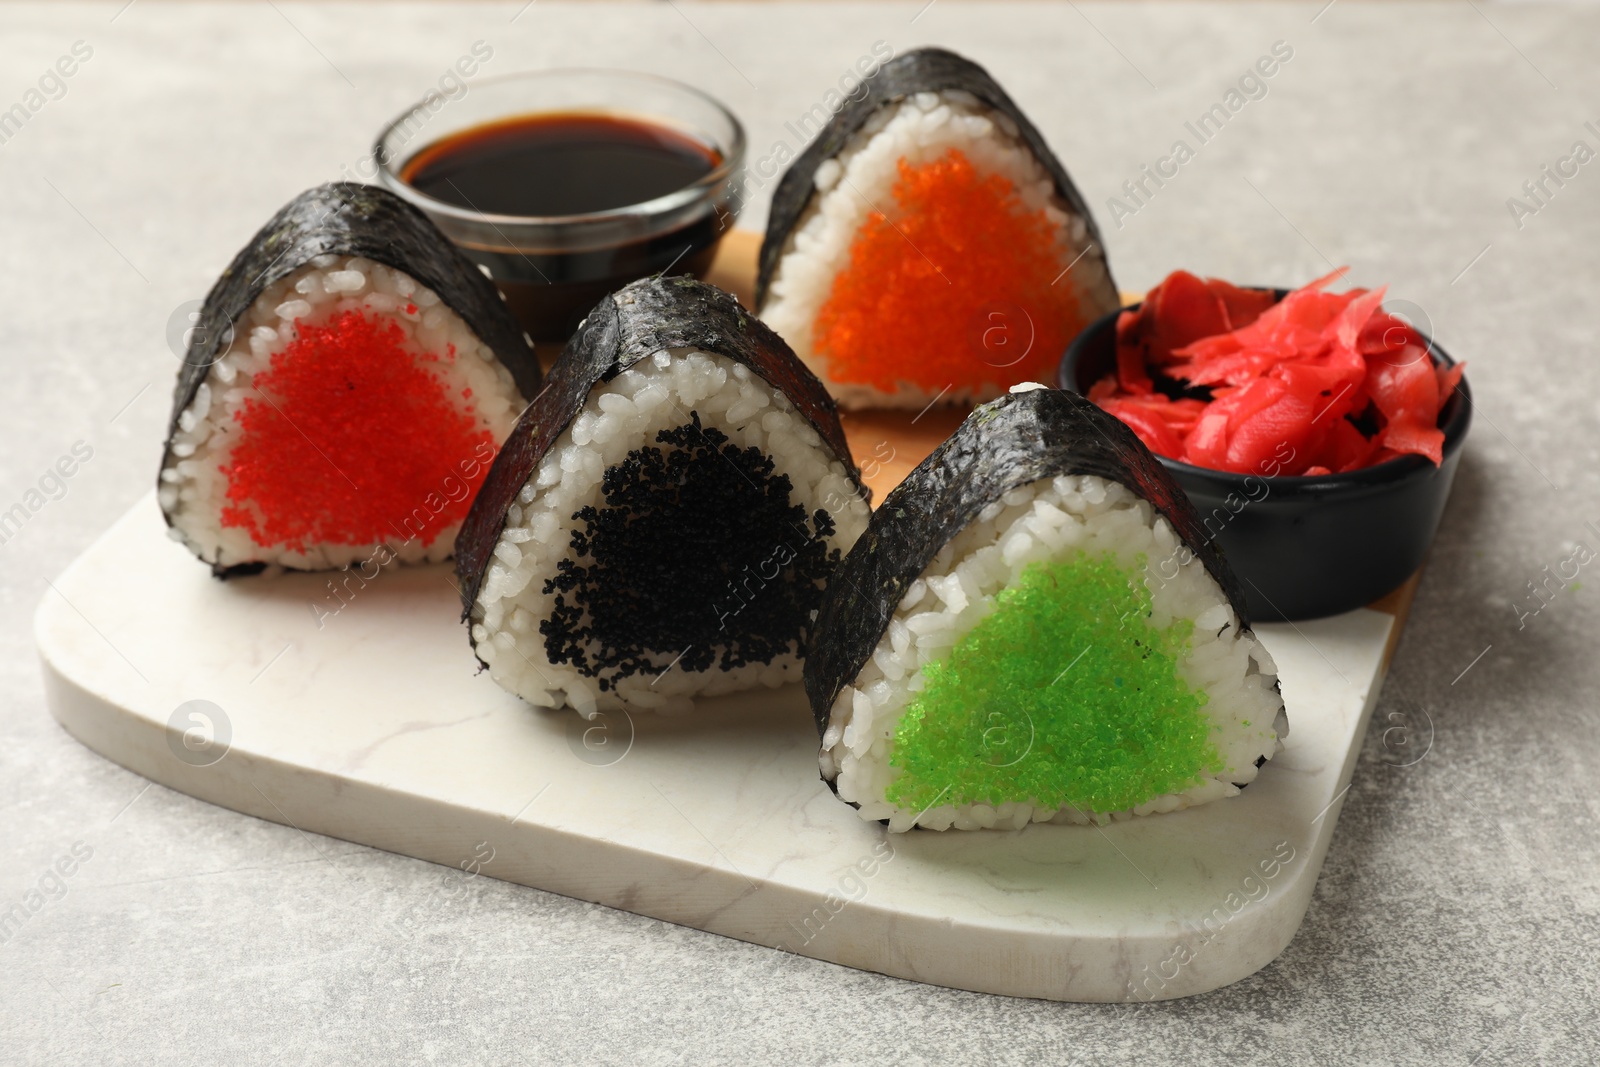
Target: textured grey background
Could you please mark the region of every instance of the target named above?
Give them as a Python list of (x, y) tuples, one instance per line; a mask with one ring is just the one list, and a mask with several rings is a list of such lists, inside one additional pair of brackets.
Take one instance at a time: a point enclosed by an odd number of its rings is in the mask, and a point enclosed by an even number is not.
[[(1589, 163), (1518, 229), (1505, 202), (1581, 139), (1600, 150), (1600, 78), (1592, 63), (1600, 12), (1526, 6), (1361, 4), (1045, 6), (885, 6), (705, 5), (506, 6), (133, 5), (0, 7), (0, 110), (81, 39), (94, 56), (0, 153), (0, 308), (4, 309), (0, 511), (19, 499), (79, 439), (95, 456), (1, 551), (0, 911), (19, 900), (76, 841), (94, 854), (0, 951), (0, 1062), (788, 1062), (1593, 1063), (1600, 908), (1597, 874), (1597, 577), (1586, 573), (1521, 628), (1514, 604), (1580, 541), (1600, 550), (1595, 342), (1600, 162)], [(1183, 1002), (1119, 1007), (1018, 1001), (947, 991), (860, 973), (266, 824), (155, 787), (79, 747), (47, 715), (30, 636), (30, 614), (52, 577), (151, 484), (175, 361), (162, 340), (172, 308), (202, 294), (231, 254), (282, 200), (361, 158), (372, 133), (480, 38), (496, 50), (485, 74), (546, 65), (617, 64), (681, 76), (726, 99), (747, 122), (759, 158), (806, 107), (874, 42), (951, 44), (991, 66), (1048, 135), (1101, 217), (1120, 283), (1144, 288), (1178, 265), (1243, 281), (1302, 283), (1339, 263), (1419, 307), (1444, 345), (1466, 361), (1481, 407), (1449, 509), (1304, 927), (1280, 960), (1232, 988)], [(1105, 201), (1280, 38), (1295, 57), (1144, 209), (1111, 227)]]

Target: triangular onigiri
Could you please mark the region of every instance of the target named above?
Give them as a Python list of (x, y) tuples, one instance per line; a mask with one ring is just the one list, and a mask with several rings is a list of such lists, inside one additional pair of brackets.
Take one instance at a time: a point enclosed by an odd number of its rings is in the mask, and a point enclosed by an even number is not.
[(981, 406), (885, 500), (831, 582), (805, 663), (806, 684), (822, 741), (822, 777), (866, 819), (886, 820), (891, 830), (1021, 828), (1034, 821), (1087, 822), (1180, 809), (1235, 794), (1277, 749), (1287, 729), (1273, 663), (1249, 627), (1234, 576), (1206, 539), (1203, 525), (1179, 486), (1122, 423), (1077, 395), (1037, 387)]
[(586, 715), (613, 708), (678, 709), (690, 698), (793, 680), (828, 574), (865, 527), (870, 509), (830, 397), (781, 340), (721, 290), (683, 277), (643, 279), (600, 301), (553, 367), (546, 388), (523, 415), (491, 471), (456, 544), (464, 607), (476, 653), (498, 683), (537, 706), (570, 705)]
[(786, 172), (775, 194), (760, 258), (757, 305), (761, 318), (789, 341), (845, 407), (907, 407), (993, 398), (1018, 382), (1048, 379), (1068, 342), (1090, 322), (1120, 306), (1101, 239), (1084, 200), (1036, 128), (983, 68), (953, 53), (928, 47), (895, 57), (866, 81), (864, 91), (836, 114)]
[(305, 570), (441, 560), (447, 556), (473, 493), (526, 398), (538, 391), (540, 372), (532, 348), (495, 287), (420, 211), (383, 189), (337, 182), (308, 190), (283, 207), (236, 256), (206, 298), (186, 339), (157, 494), (171, 533), (223, 577), (277, 566)]

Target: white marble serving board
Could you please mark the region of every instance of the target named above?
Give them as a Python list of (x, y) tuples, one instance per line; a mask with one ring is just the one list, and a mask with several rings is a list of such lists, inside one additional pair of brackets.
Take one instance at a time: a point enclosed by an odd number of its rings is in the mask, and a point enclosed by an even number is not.
[(1371, 608), (1312, 623), (1260, 627), (1279, 668), (1292, 725), (1287, 747), (1240, 797), (1180, 813), (1093, 827), (1032, 826), (1020, 832), (888, 834), (835, 799), (816, 776), (816, 736), (799, 686), (707, 701), (690, 716), (585, 723), (572, 713), (531, 710), (477, 671), (460, 622), (452, 572), (445, 566), (383, 570), (335, 614), (326, 576), (295, 574), (222, 583), (167, 537), (152, 493), (51, 584), (35, 622), (51, 710), (67, 730), (93, 750), (167, 787), (266, 819), (804, 955), (912, 980), (989, 993), (1078, 1001), (1155, 999), (1197, 994), (1243, 978), (1271, 961), (1289, 943), (1307, 908), (1392, 645), (1397, 616)]

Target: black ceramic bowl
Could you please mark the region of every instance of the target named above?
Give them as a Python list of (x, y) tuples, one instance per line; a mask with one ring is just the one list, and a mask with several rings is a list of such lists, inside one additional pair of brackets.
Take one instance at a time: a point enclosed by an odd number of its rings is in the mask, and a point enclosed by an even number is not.
[[(1244, 589), (1250, 616), (1257, 621), (1303, 620), (1339, 613), (1369, 604), (1403, 584), (1421, 566), (1441, 518), (1471, 419), (1470, 393), (1464, 378), (1441, 412), (1439, 425), (1445, 435), (1440, 466), (1413, 454), (1345, 474), (1265, 477), (1221, 472), (1158, 456), (1199, 510)], [(1058, 382), (1063, 389), (1084, 394), (1115, 367), (1115, 327), (1120, 310), (1095, 321), (1069, 347), (1059, 367)], [(1451, 366), (1454, 361), (1427, 337), (1436, 364)]]

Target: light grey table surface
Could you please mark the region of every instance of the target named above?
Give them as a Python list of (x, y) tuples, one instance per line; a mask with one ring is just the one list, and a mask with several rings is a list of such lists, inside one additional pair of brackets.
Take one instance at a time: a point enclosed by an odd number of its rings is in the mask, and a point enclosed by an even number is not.
[[(1589, 163), (1516, 219), (1507, 201), (1581, 142), (1600, 150), (1599, 12), (1499, 5), (1205, 4), (1100, 6), (830, 5), (468, 6), (137, 4), (0, 6), (0, 109), (16, 104), (74, 44), (93, 53), (0, 149), (1, 511), (19, 500), (79, 441), (94, 454), (0, 549), (5, 617), (0, 633), (0, 912), (43, 887), (47, 901), (0, 944), (0, 1063), (762, 1062), (1593, 1063), (1600, 920), (1597, 814), (1600, 568), (1529, 615), (1528, 583), (1600, 539), (1595, 294), (1600, 287), (1600, 162)], [(1120, 284), (1141, 289), (1180, 266), (1245, 282), (1301, 283), (1345, 263), (1359, 284), (1388, 283), (1470, 367), (1478, 422), (1304, 927), (1279, 960), (1231, 988), (1178, 1003), (1092, 1006), (1001, 999), (894, 981), (482, 878), (458, 893), (454, 871), (244, 817), (146, 783), (68, 738), (45, 710), (30, 616), (51, 578), (151, 486), (176, 362), (164, 338), (173, 307), (202, 294), (231, 255), (284, 199), (359, 163), (380, 123), (426, 91), (477, 40), (494, 49), (482, 74), (585, 63), (640, 68), (685, 78), (728, 101), (749, 126), (754, 159), (796, 140), (785, 127), (879, 39), (899, 49), (937, 41), (987, 63), (1037, 121), (1099, 214)], [(1281, 39), (1294, 56), (1148, 203), (1113, 225), (1107, 201)], [(405, 912), (421, 934), (401, 944), (376, 920)], [(46, 872), (75, 847), (92, 855), (59, 884)], [(1404, 721), (1413, 730), (1409, 762), (1384, 731)]]

